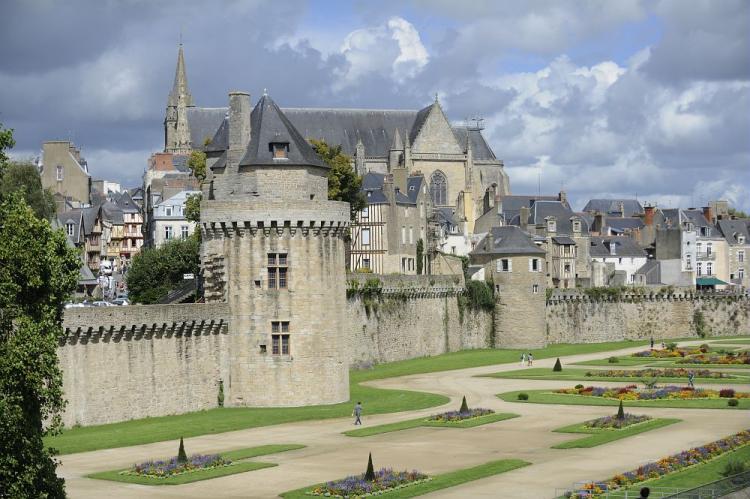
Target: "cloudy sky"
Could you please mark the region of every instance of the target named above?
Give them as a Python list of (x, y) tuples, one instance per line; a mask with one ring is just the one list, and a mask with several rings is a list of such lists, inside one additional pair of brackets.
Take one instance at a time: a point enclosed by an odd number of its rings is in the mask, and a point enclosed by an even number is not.
[(720, 197), (750, 211), (750, 2), (743, 0), (577, 0), (573, 1), (445, 0), (311, 1), (297, 0), (197, 1), (101, 0), (4, 0), (0, 20), (0, 122), (15, 129), (17, 157), (37, 156), (43, 140), (70, 138), (82, 148), (94, 177), (116, 180), (131, 186), (138, 184), (149, 154), (163, 148), (163, 112), (173, 78), (179, 36), (182, 31), (190, 87), (197, 106), (224, 106), (228, 90), (241, 89), (257, 96), (266, 88), (281, 106), (421, 108), (438, 93), (449, 118), (456, 121), (480, 115), (486, 122), (485, 136), (509, 172), (513, 194), (537, 193), (539, 179), (543, 193), (565, 189), (578, 209), (591, 197), (623, 196), (658, 202), (660, 206), (695, 206)]

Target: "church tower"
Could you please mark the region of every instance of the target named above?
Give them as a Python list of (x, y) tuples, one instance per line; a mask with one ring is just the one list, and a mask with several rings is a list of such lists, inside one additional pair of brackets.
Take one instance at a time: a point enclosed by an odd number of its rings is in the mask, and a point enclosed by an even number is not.
[(189, 125), (187, 115), (187, 108), (194, 106), (188, 87), (182, 43), (179, 45), (177, 64), (173, 87), (169, 95), (164, 123), (165, 137), (165, 144), (164, 151), (176, 154), (190, 154), (192, 147)]

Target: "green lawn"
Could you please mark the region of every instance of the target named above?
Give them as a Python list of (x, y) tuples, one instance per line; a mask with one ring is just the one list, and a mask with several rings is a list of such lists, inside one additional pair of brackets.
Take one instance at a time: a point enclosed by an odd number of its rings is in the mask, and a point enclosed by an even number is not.
[[(381, 497), (390, 499), (415, 497), (439, 490), (455, 486), (502, 473), (526, 466), (532, 463), (516, 459), (505, 459), (490, 462), (471, 468), (462, 469), (434, 476), (432, 480), (377, 495)], [(304, 493), (319, 484), (314, 484), (303, 488), (283, 493), (280, 496), (287, 499), (307, 499), (314, 497)]]
[(737, 345), (746, 344), (750, 344), (750, 339), (737, 339), (733, 340), (721, 340), (712, 342), (712, 343), (719, 344), (739, 344)]
[(708, 462), (696, 465), (679, 472), (670, 474), (661, 478), (645, 481), (609, 494), (609, 498), (616, 499), (625, 498), (625, 491), (629, 492), (628, 497), (636, 497), (639, 490), (645, 486), (653, 488), (660, 487), (686, 490), (701, 486), (724, 478), (721, 473), (728, 462), (735, 460), (750, 463), (750, 446), (744, 446), (716, 458)]
[(670, 359), (660, 359), (640, 357), (624, 356), (616, 357), (619, 361), (615, 363), (610, 363), (607, 358), (577, 362), (572, 365), (597, 366), (606, 366), (615, 369), (619, 366), (623, 366), (627, 367), (632, 366), (642, 366), (646, 364), (656, 362), (656, 365), (660, 367), (667, 367), (662, 365), (663, 362), (671, 366), (672, 362)]
[[(551, 368), (532, 368), (489, 374), (483, 376), (496, 378), (523, 379), (560, 380), (583, 381), (604, 381), (640, 383), (641, 377), (618, 377), (586, 376), (587, 372), (596, 372), (596, 370), (592, 370), (564, 367), (562, 371), (558, 372), (553, 372)], [(738, 383), (750, 383), (750, 372), (746, 373), (731, 373), (732, 378), (724, 378), (720, 379), (695, 377), (695, 382), (700, 383), (727, 384)], [(687, 383), (687, 377), (659, 377), (659, 382), (664, 383), (675, 383), (673, 384)]]
[[(548, 390), (524, 390), (503, 393), (496, 396), (507, 402), (549, 404), (568, 405), (619, 406), (619, 400), (598, 397), (553, 393)], [(727, 409), (732, 410), (750, 409), (750, 399), (746, 398), (740, 399), (738, 407), (729, 407), (726, 398), (721, 398), (719, 399), (707, 399), (685, 400), (678, 399), (660, 400), (634, 400), (624, 401), (625, 408), (634, 407), (673, 408), (705, 409)], [(525, 392), (530, 398), (526, 401), (518, 400), (517, 395)]]
[(589, 428), (584, 427), (584, 423), (580, 423), (556, 429), (554, 432), (569, 433), (581, 433), (589, 434), (591, 435), (583, 438), (565, 442), (552, 446), (552, 448), (558, 449), (581, 448), (588, 448), (597, 446), (659, 428), (673, 424), (682, 421), (679, 419), (668, 419), (654, 419), (617, 430)]
[[(353, 403), (290, 408), (220, 408), (178, 415), (142, 419), (110, 424), (66, 429), (59, 435), (45, 438), (45, 443), (65, 454), (136, 445), (188, 437), (211, 434), (283, 423), (343, 417), (350, 416)], [(377, 365), (370, 370), (350, 371), (350, 401), (363, 401), (365, 415), (388, 413), (428, 408), (446, 404), (450, 399), (441, 395), (410, 391), (386, 390), (363, 386), (362, 382), (398, 376), (458, 369), (519, 361), (522, 350), (479, 349), (467, 350), (440, 355)], [(532, 351), (537, 359), (596, 352), (646, 345), (648, 341), (621, 341), (606, 343), (582, 344), (559, 344)]]
[(221, 454), (234, 462), (230, 465), (202, 471), (196, 471), (166, 478), (154, 478), (125, 474), (121, 474), (122, 470), (114, 470), (96, 473), (88, 475), (89, 478), (152, 486), (171, 485), (180, 485), (240, 473), (276, 466), (276, 463), (269, 463), (248, 461), (250, 458), (304, 448), (306, 446), (294, 444), (290, 445), (268, 445), (231, 451)]
[(363, 437), (404, 430), (420, 427), (461, 428), (470, 428), (518, 417), (520, 415), (509, 413), (495, 413), (466, 420), (459, 422), (450, 422), (428, 421), (425, 417), (387, 424), (346, 431), (344, 434), (351, 437)]

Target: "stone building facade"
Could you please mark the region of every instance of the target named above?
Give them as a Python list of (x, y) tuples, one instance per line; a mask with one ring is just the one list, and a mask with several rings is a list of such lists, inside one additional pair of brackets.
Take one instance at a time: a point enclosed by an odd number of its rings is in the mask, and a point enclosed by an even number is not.
[(86, 161), (81, 155), (80, 150), (68, 141), (48, 141), (43, 144), (42, 164), (40, 174), (43, 189), (50, 189), (56, 196), (58, 204), (58, 211), (65, 211), (66, 204), (75, 207), (81, 207), (91, 203), (91, 179)]
[(249, 93), (234, 92), (229, 95), (229, 110), (222, 137), (215, 137), (208, 152), (210, 169), (204, 183), (201, 210), (202, 249), (206, 303), (228, 302), (229, 311), (229, 342), (232, 355), (224, 380), (227, 406), (294, 406), (345, 402), (349, 395), (348, 371), (342, 302), (345, 298), (345, 233), (349, 223), (349, 203), (327, 201), (327, 167), (270, 97), (264, 95), (251, 110)]

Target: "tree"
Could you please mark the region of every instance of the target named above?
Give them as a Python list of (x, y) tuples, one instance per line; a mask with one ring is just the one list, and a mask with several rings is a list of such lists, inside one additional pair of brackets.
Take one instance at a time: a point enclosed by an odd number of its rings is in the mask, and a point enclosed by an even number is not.
[(459, 412), (464, 413), (468, 413), (469, 411), (465, 395), (464, 397), (463, 395), (462, 403)]
[(553, 368), (553, 372), (558, 372), (562, 371), (562, 366), (559, 358), (557, 358), (556, 363), (555, 363)]
[(183, 280), (183, 274), (188, 273), (198, 274), (200, 269), (200, 240), (197, 232), (186, 239), (170, 241), (158, 248), (146, 248), (134, 257), (127, 275), (127, 285), (130, 297), (134, 302), (147, 304), (156, 302)]
[(200, 223), (200, 206), (202, 195), (200, 194), (194, 194), (196, 195), (191, 195), (186, 199), (185, 212), (185, 216), (187, 220), (192, 221), (196, 223)]
[(206, 154), (201, 151), (193, 151), (190, 156), (188, 160), (188, 167), (190, 168), (192, 175), (196, 178), (201, 182), (205, 180), (207, 172), (206, 167)]
[(314, 149), (327, 165), (331, 166), (328, 176), (328, 200), (344, 201), (350, 203), (351, 219), (355, 218), (357, 212), (361, 211), (367, 204), (361, 191), (362, 179), (353, 169), (351, 157), (343, 153), (340, 145), (330, 146), (324, 141), (311, 139), (310, 141)]
[(0, 123), (0, 177), (4, 176), (4, 170), (7, 165), (9, 161), (9, 158), (5, 152), (6, 150), (11, 149), (15, 146), (15, 142), (13, 136), (13, 129), (8, 129), (3, 127), (2, 123)]
[(3, 172), (2, 177), (0, 177), (0, 198), (7, 196), (11, 193), (16, 192), (22, 193), (25, 199), (26, 204), (30, 206), (34, 212), (36, 216), (42, 219), (50, 220), (55, 216), (56, 210), (56, 206), (54, 197), (51, 191), (43, 189), (40, 177), (36, 167), (32, 164), (26, 163), (9, 162), (2, 168)]
[(80, 260), (76, 250), (67, 245), (66, 237), (62, 230), (53, 230), (48, 221), (38, 218), (19, 192), (2, 196), (0, 203), (0, 436), (0, 490), (9, 498), (65, 497), (64, 480), (56, 476), (55, 449), (45, 448), (42, 438), (46, 435), (56, 433), (62, 428), (61, 417), (64, 406), (62, 379), (57, 357), (58, 342), (64, 333), (62, 327), (63, 303), (76, 286), (80, 264)]
[(369, 455), (367, 468), (365, 473), (364, 480), (367, 481), (371, 482), (375, 480), (375, 476), (371, 452)]
[(728, 209), (728, 213), (729, 215), (737, 218), (742, 219), (750, 218), (747, 213), (741, 210), (732, 207)]
[(185, 452), (183, 437), (181, 437), (178, 452), (177, 459), (179, 463), (185, 463), (188, 461), (186, 451)]
[(618, 420), (623, 420), (625, 417), (624, 409), (622, 400), (620, 400), (617, 416), (616, 416)]

